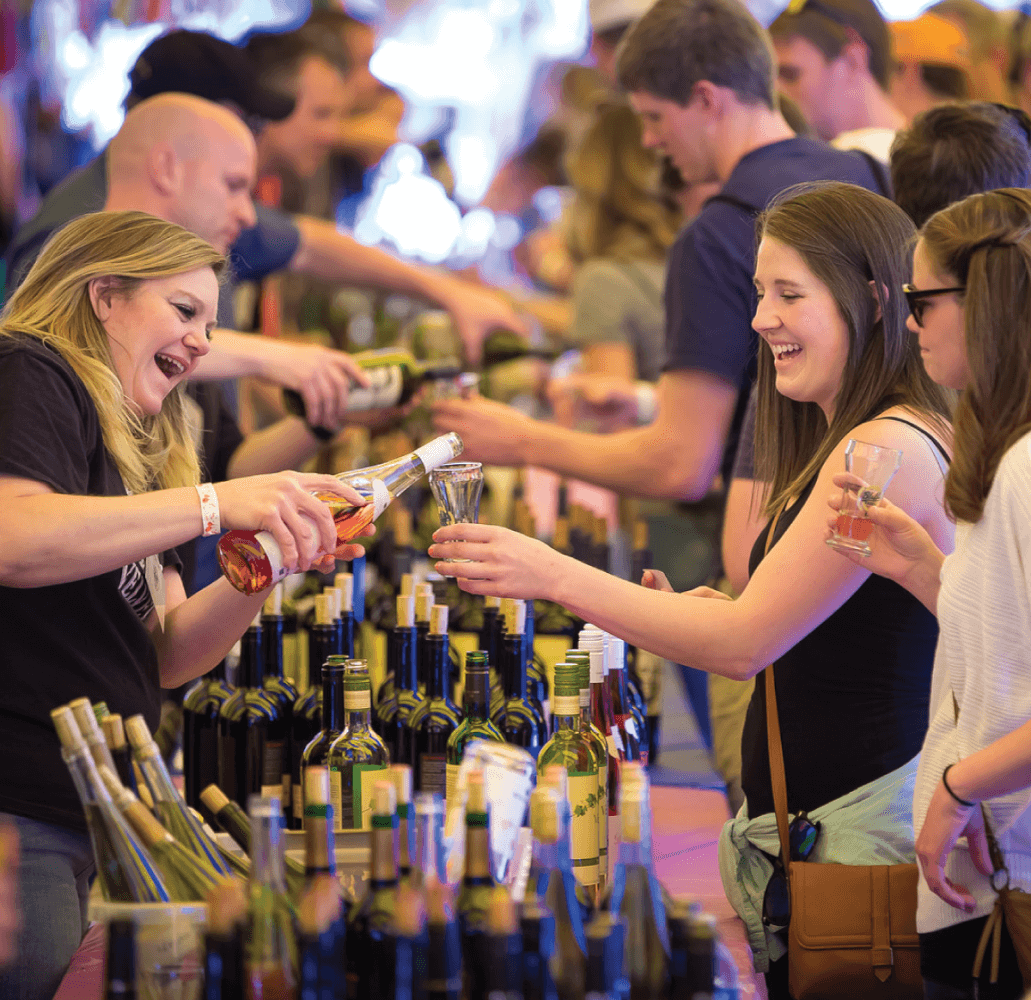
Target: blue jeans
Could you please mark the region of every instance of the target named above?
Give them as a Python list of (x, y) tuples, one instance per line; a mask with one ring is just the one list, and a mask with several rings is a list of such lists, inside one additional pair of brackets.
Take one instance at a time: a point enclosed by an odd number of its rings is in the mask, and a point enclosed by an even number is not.
[(11, 964), (0, 969), (0, 1000), (49, 1000), (56, 991), (87, 928), (87, 911), (90, 886), (95, 870), (93, 851), (87, 834), (17, 816), (5, 816), (16, 825), (20, 840), (19, 890), (22, 924), (17, 955)]

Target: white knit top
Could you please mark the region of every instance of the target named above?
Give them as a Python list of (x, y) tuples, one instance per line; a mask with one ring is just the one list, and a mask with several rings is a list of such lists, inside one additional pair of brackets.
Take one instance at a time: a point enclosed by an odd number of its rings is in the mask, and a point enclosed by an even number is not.
[[(944, 560), (938, 606), (940, 633), (934, 668), (934, 686), (945, 694), (935, 706), (922, 752), (914, 795), (913, 823), (918, 833), (944, 768), (993, 743), (1031, 719), (1031, 433), (1012, 446), (1002, 458), (979, 522), (957, 525), (955, 552)], [(967, 887), (979, 904), (971, 915), (954, 908), (930, 892), (923, 878), (919, 883), (917, 930), (923, 934), (990, 913), (996, 898), (988, 880), (975, 869), (963, 837), (948, 857), (945, 869), (948, 879)], [(1012, 885), (1031, 893), (1031, 788), (985, 802), (1009, 870)], [(950, 689), (959, 705), (958, 723), (955, 718)]]

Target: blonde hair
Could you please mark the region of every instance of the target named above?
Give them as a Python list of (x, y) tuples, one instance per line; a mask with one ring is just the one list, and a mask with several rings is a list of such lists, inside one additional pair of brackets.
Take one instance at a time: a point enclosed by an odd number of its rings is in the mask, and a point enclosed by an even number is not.
[(662, 261), (675, 238), (680, 224), (680, 212), (673, 198), (659, 190), (659, 165), (654, 154), (642, 146), (640, 121), (628, 105), (615, 103), (599, 107), (594, 120), (567, 166), (568, 176), (576, 192), (567, 221), (567, 241), (571, 255), (580, 262), (598, 257), (632, 260), (647, 256)]
[(104, 444), (113, 458), (126, 488), (133, 493), (193, 484), (199, 480), (198, 460), (190, 431), (181, 383), (169, 393), (156, 417), (140, 417), (127, 405), (123, 389), (115, 371), (106, 332), (95, 312), (89, 296), (89, 284), (94, 278), (113, 277), (117, 294), (132, 295), (142, 282), (210, 266), (220, 279), (226, 260), (210, 244), (179, 226), (138, 211), (96, 212), (76, 219), (52, 236), (0, 315), (0, 336), (8, 338), (33, 337), (57, 351), (82, 381), (97, 410)]
[(955, 420), (955, 453), (944, 488), (947, 509), (955, 519), (975, 524), (980, 519), (1000, 461), (1007, 450), (1031, 429), (1031, 284), (1031, 192), (1010, 187), (971, 196), (931, 216), (919, 234), (934, 269), (943, 276), (954, 276), (956, 284), (964, 286), (964, 336), (969, 378), (957, 408)]

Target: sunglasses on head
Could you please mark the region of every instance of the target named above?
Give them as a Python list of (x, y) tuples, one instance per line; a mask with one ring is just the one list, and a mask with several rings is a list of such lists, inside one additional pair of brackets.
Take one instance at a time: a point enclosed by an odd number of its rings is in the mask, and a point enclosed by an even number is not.
[[(790, 921), (791, 908), (787, 877), (782, 861), (779, 855), (773, 859), (773, 870), (764, 893), (762, 912), (764, 925), (774, 927), (787, 927)], [(819, 822), (813, 823), (808, 818), (807, 813), (803, 811), (798, 814), (789, 826), (789, 847), (791, 861), (805, 861), (811, 854), (817, 842), (821, 827)]]
[(917, 325), (922, 326), (922, 320), (927, 304), (926, 299), (946, 294), (961, 293), (966, 291), (965, 286), (929, 289), (919, 289), (909, 284), (903, 285), (903, 291), (910, 311)]

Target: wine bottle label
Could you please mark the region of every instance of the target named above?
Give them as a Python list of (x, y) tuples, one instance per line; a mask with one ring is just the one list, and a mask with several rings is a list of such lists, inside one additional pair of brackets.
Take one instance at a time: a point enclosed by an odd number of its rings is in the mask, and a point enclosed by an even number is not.
[(580, 712), (580, 701), (579, 694), (572, 696), (553, 694), (552, 699), (552, 712), (553, 716), (579, 716)]
[(374, 789), (376, 778), (375, 772), (386, 770), (386, 764), (355, 764), (353, 768), (352, 829), (371, 830), (374, 800)]
[(415, 451), (415, 455), (419, 458), (427, 472), (431, 471), (439, 466), (455, 459), (461, 452), (461, 445), (460, 441), (456, 450), (454, 442), (458, 440), (449, 435), (443, 435), (432, 440)]
[(446, 763), (446, 809), (448, 813), (457, 805), (457, 790), (460, 765)]
[(590, 691), (588, 687), (580, 690), (579, 703), (581, 709), (590, 709)]
[(367, 688), (364, 690), (345, 690), (344, 697), (344, 703), (345, 711), (358, 711), (369, 710), (371, 707), (371, 691)]
[(599, 877), (598, 775), (596, 771), (584, 772), (569, 771), (568, 776), (568, 794), (571, 813), (570, 846), (573, 871), (578, 881), (585, 885), (597, 885)]
[[(335, 831), (343, 830), (342, 787), (342, 779), (339, 769), (335, 768), (330, 768), (330, 802), (333, 808), (333, 827)], [(300, 815), (303, 815), (303, 806)]]
[(447, 779), (446, 756), (437, 754), (420, 754), (420, 763), (421, 786), (419, 790), (425, 792), (436, 793), (446, 797), (447, 785)]
[(391, 496), (385, 484), (380, 479), (374, 479), (371, 484), (373, 497), (374, 510), (373, 519), (377, 519), (383, 512), (389, 504), (391, 500)]
[(635, 721), (632, 714), (625, 714), (615, 713), (615, 719), (618, 727), (623, 730), (636, 739), (639, 739)]
[(617, 758), (624, 754), (622, 738), (617, 727), (613, 726), (607, 737), (607, 742), (610, 756)]
[(369, 381), (368, 387), (352, 386), (348, 392), (346, 406), (347, 412), (354, 412), (398, 406), (403, 390), (403, 372), (399, 365), (383, 365), (364, 369)]
[(282, 806), (288, 801), (282, 798), (283, 792), (283, 770), (284, 740), (269, 740), (265, 743), (262, 763), (261, 794), (265, 796), (273, 796), (280, 799)]

